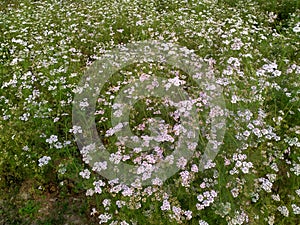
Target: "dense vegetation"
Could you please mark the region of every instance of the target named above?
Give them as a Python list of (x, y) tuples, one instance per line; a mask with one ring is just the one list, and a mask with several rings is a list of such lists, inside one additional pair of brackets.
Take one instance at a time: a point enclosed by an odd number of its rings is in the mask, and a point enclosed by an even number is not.
[[(300, 224), (300, 63), (300, 2), (295, 0), (223, 0), (184, 0), (158, 0), (65, 1), (53, 0), (33, 1), (23, 0), (19, 1), (1, 1), (0, 8), (0, 224), (201, 224)], [(95, 114), (97, 130), (106, 148), (111, 154), (110, 161), (126, 161), (130, 164), (141, 164), (141, 174), (146, 176), (147, 168), (152, 166), (153, 162), (167, 158), (174, 149), (173, 142), (178, 141), (176, 127), (178, 123), (174, 107), (166, 107), (159, 98), (141, 99), (131, 108), (129, 122), (132, 132), (138, 137), (149, 137), (155, 133), (166, 138), (156, 138), (157, 145), (148, 154), (140, 153), (139, 147), (131, 148), (117, 138), (118, 125), (111, 122), (118, 106), (113, 101), (122, 92), (139, 80), (155, 76), (168, 81), (170, 86), (179, 86), (195, 100), (201, 131), (194, 156), (189, 161), (183, 157), (177, 164), (179, 171), (164, 182), (156, 178), (150, 186), (127, 185), (108, 179), (87, 163), (83, 150), (78, 148), (75, 136), (83, 131), (72, 123), (72, 109), (74, 96), (79, 93), (78, 84), (90, 66), (113, 50), (131, 43), (154, 40), (184, 46), (196, 54), (214, 75), (225, 102), (225, 109), (219, 112), (226, 117), (226, 132), (217, 156), (200, 171), (199, 162), (204, 148), (211, 138), (209, 134), (212, 122), (209, 118), (212, 106), (205, 94), (205, 88), (199, 88), (186, 72), (172, 66), (156, 62), (136, 63), (123, 68), (106, 81), (100, 92)], [(106, 164), (100, 164), (102, 170)]]

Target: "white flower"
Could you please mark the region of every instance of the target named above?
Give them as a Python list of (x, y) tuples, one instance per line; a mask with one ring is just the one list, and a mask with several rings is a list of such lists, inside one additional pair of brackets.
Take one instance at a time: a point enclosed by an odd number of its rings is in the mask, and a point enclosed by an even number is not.
[(197, 173), (198, 171), (198, 166), (195, 164), (193, 164), (191, 168), (191, 171)]
[(279, 206), (277, 209), (283, 216), (288, 217), (289, 215), (289, 211), (287, 207), (285, 206)]
[(92, 189), (88, 189), (86, 192), (86, 196), (92, 196), (94, 194), (94, 190)]
[(296, 33), (300, 32), (300, 26), (295, 26), (293, 29), (294, 32)]
[(262, 136), (260, 130), (258, 128), (254, 128), (252, 131), (256, 136), (261, 137)]
[(101, 214), (98, 218), (100, 219), (99, 224), (105, 223), (109, 222), (107, 221), (110, 220), (112, 217), (113, 216), (107, 213), (104, 214)]
[(89, 170), (88, 169), (84, 169), (86, 170), (80, 172), (79, 175), (86, 179), (89, 179), (90, 178), (90, 174), (91, 174)]
[(92, 208), (92, 212), (89, 214), (93, 216), (94, 214), (98, 213), (96, 209), (97, 208)]
[(22, 149), (22, 150), (27, 151), (29, 150), (29, 147), (28, 146), (24, 146)]
[(189, 181), (190, 183), (189, 177), (190, 179), (189, 174), (189, 172), (187, 171), (183, 171), (179, 173), (181, 174), (180, 175), (182, 180), (182, 186), (187, 187), (189, 187)]
[(231, 49), (234, 50), (240, 50), (243, 45), (244, 45), (241, 39), (240, 38), (236, 38), (235, 37), (234, 42), (231, 46)]
[(154, 185), (161, 186), (163, 183), (161, 179), (157, 178), (156, 178), (152, 180), (152, 184)]
[(293, 212), (295, 215), (296, 215), (300, 214), (300, 207), (295, 204), (290, 205), (292, 206)]
[(237, 188), (233, 188), (231, 191), (233, 197), (236, 198), (239, 194), (239, 189)]
[(48, 164), (51, 159), (52, 158), (48, 156), (44, 156), (37, 161), (39, 162), (38, 166), (41, 167)]
[(197, 196), (198, 201), (201, 202), (204, 200), (203, 195), (201, 194)]
[(213, 168), (216, 166), (216, 163), (212, 162), (212, 160), (208, 160), (204, 166), (204, 169), (208, 169)]
[(275, 217), (276, 216), (272, 215), (267, 218), (268, 220), (268, 225), (274, 225), (275, 221)]
[(247, 130), (243, 132), (243, 135), (246, 137), (250, 136), (251, 133)]
[(175, 215), (180, 215), (182, 210), (181, 209), (181, 208), (174, 206), (172, 207), (172, 211), (173, 211)]
[(206, 221), (202, 220), (200, 220), (199, 223), (199, 225), (209, 225)]
[(187, 218), (187, 220), (193, 219), (192, 218), (192, 211), (188, 210), (184, 212), (184, 214)]
[(74, 125), (72, 129), (71, 129), (68, 131), (74, 134), (81, 133), (82, 133), (82, 130), (80, 126), (78, 126)]
[(259, 178), (259, 181), (263, 183), (261, 184), (262, 190), (263, 188), (266, 192), (270, 192), (272, 191), (271, 189), (273, 185), (273, 183), (271, 183), (268, 179), (264, 178)]
[(80, 102), (79, 105), (81, 109), (82, 110), (87, 107), (89, 106), (88, 99), (86, 98), (84, 98), (83, 101)]
[(237, 96), (236, 95), (232, 95), (231, 103), (237, 103), (238, 99), (239, 100)]
[(46, 139), (46, 142), (50, 144), (54, 143), (58, 141), (58, 137), (55, 135), (51, 135), (50, 138)]
[(277, 193), (277, 195), (273, 195), (271, 196), (273, 200), (278, 201), (280, 201), (280, 197)]
[(187, 83), (183, 80), (180, 80), (179, 77), (176, 76), (176, 77), (168, 79), (169, 83), (166, 84), (165, 87), (167, 91), (171, 86), (172, 85), (177, 86), (177, 87), (181, 85)]
[(11, 61), (10, 65), (15, 65), (19, 62), (17, 61), (21, 61), (17, 58), (15, 58)]
[(126, 186), (123, 191), (122, 194), (122, 195), (126, 197), (127, 196), (132, 196), (133, 194), (133, 189)]
[(163, 203), (162, 207), (161, 205), (161, 210), (166, 211), (166, 210), (170, 210), (171, 209), (170, 204), (168, 200), (164, 200)]
[(183, 167), (185, 167), (187, 163), (187, 159), (183, 158), (185, 157), (180, 157), (177, 162), (177, 164), (176, 164), (178, 168), (183, 169), (185, 168)]
[(118, 208), (123, 208), (121, 207), (126, 205), (126, 203), (127, 202), (118, 200), (117, 199), (116, 204)]
[(290, 168), (290, 171), (294, 172), (295, 175), (298, 176), (300, 175), (300, 164), (293, 163), (293, 168)]
[(110, 206), (111, 204), (111, 200), (109, 199), (104, 199), (102, 203), (104, 207)]
[(100, 172), (100, 171), (108, 169), (107, 168), (107, 162), (105, 161), (101, 162), (96, 162), (94, 163), (94, 167), (91, 169), (94, 171)]

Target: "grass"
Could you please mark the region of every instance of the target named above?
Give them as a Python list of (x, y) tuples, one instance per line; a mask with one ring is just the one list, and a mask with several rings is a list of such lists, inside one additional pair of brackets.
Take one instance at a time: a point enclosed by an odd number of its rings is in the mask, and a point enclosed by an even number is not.
[[(174, 224), (299, 224), (300, 204), (300, 149), (299, 37), (300, 17), (299, 1), (293, 0), (209, 1), (156, 1), (152, 0), (134, 1), (64, 1), (52, 0), (34, 1), (1, 1), (0, 6), (0, 119), (0, 224), (99, 224)], [(130, 165), (153, 166), (158, 158), (162, 159), (173, 153), (175, 147), (170, 140), (151, 142), (156, 148), (151, 148), (147, 156), (132, 147), (132, 143), (126, 140), (122, 143), (118, 132), (110, 136), (107, 131), (116, 129), (112, 113), (118, 113), (112, 107), (116, 97), (143, 78), (156, 76), (166, 80), (165, 85), (172, 85), (176, 77), (182, 82), (180, 86), (190, 97), (197, 100), (200, 132), (195, 155), (173, 175), (161, 184), (141, 188), (120, 186), (94, 171), (86, 161), (76, 142), (78, 135), (72, 120), (73, 99), (78, 93), (78, 83), (92, 64), (115, 47), (147, 40), (159, 40), (185, 46), (190, 49), (202, 60), (211, 63), (210, 69), (221, 88), (226, 106), (226, 132), (218, 155), (208, 169), (196, 172), (195, 165), (199, 164), (203, 150), (210, 139), (211, 123), (208, 119), (212, 104), (204, 94), (206, 90), (202, 88), (184, 71), (164, 63), (135, 63), (119, 70), (105, 83), (99, 93), (95, 119), (97, 132), (109, 153), (123, 158)], [(135, 136), (148, 137), (158, 132), (167, 134), (177, 143), (179, 139), (174, 130), (179, 123), (175, 112), (176, 106), (165, 106), (165, 101), (155, 97), (139, 99), (130, 109), (129, 126)], [(151, 119), (159, 117), (164, 120), (155, 124)], [(145, 138), (138, 147), (146, 145)], [(46, 156), (50, 157), (48, 162), (41, 159)], [(99, 180), (105, 184), (99, 187)]]

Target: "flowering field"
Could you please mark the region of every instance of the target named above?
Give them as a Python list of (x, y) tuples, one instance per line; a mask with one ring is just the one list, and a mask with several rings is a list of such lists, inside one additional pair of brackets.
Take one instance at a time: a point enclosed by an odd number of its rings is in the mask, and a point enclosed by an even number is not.
[[(300, 2), (295, 0), (223, 0), (147, 0), (73, 1), (45, 0), (39, 1), (13, 0), (0, 2), (0, 224), (155, 224), (189, 224), (194, 225), (235, 224), (300, 224)], [(131, 62), (137, 56), (144, 60)], [(104, 71), (109, 71), (112, 76), (105, 76)]]

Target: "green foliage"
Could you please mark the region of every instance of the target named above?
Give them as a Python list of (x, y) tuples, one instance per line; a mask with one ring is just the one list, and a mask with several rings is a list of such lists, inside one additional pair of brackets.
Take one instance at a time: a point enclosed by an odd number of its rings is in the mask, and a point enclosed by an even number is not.
[(38, 211), (39, 207), (35, 202), (31, 200), (32, 201), (28, 201), (25, 206), (19, 209), (19, 212), (21, 216), (23, 216), (27, 217), (27, 216), (31, 217), (31, 218), (35, 216), (35, 215)]
[[(298, 224), (298, 214), (293, 214), (292, 204), (300, 205), (299, 196), (294, 192), (300, 188), (299, 176), (296, 171), (299, 164), (300, 118), (299, 35), (294, 28), (300, 25), (300, 2), (296, 0), (269, 0), (175, 1), (168, 0), (118, 1), (59, 1), (55, 0), (33, 1), (0, 1), (0, 191), (0, 224), (63, 224), (78, 220), (82, 224), (99, 224), (99, 215), (106, 212), (112, 213), (114, 220), (143, 224), (199, 224), (199, 220), (204, 220), (211, 224), (224, 224), (232, 222), (239, 213), (246, 212), (250, 224), (264, 224), (274, 218), (274, 224)], [(109, 182), (85, 165), (72, 134), (72, 103), (78, 82), (90, 64), (116, 46), (133, 42), (156, 39), (173, 42), (193, 50), (200, 58), (213, 60), (213, 72), (222, 86), (228, 115), (226, 132), (221, 150), (215, 160), (216, 166), (195, 175), (189, 187), (183, 186), (179, 173), (164, 182), (159, 192), (149, 195), (144, 193), (133, 197), (123, 196), (120, 192), (112, 195), (109, 184), (99, 193), (87, 198), (86, 191), (94, 188), (94, 182), (100, 179)], [(100, 93), (104, 100), (97, 103), (97, 109), (105, 111), (96, 116), (98, 132), (109, 152), (116, 152), (122, 147), (115, 145), (120, 141), (114, 136), (105, 138), (105, 131), (112, 127), (110, 120), (112, 111), (110, 107), (114, 100), (112, 96), (117, 95), (120, 84), (129, 84), (132, 78), (138, 80), (142, 74), (151, 74), (168, 79), (177, 76), (186, 81), (185, 90), (194, 97), (200, 94), (194, 81), (185, 78), (185, 72), (157, 63), (147, 65), (141, 63), (124, 68), (107, 81)], [(170, 114), (174, 107), (166, 107), (154, 96), (150, 104), (141, 99), (134, 105), (130, 115), (130, 127), (137, 136), (152, 134), (145, 119), (156, 117), (155, 110), (161, 111), (160, 117), (173, 126), (176, 122)], [(162, 193), (169, 193), (171, 205), (194, 211), (190, 221), (183, 215), (179, 218), (171, 218), (172, 210), (161, 211)], [(218, 191), (218, 196), (210, 206), (200, 210), (196, 207), (198, 194), (210, 189)], [(205, 123), (208, 114), (207, 109), (200, 113), (202, 138), (198, 145), (197, 151), (201, 152), (207, 142), (205, 135), (209, 128)], [(242, 166), (236, 167), (238, 155), (254, 165), (247, 173), (242, 171)], [(252, 126), (271, 135), (242, 135)], [(264, 190), (259, 179), (274, 176), (270, 189)], [(91, 179), (84, 179), (78, 174), (85, 169), (91, 170)], [(290, 216), (284, 216), (278, 210), (278, 206), (288, 206)], [(165, 154), (171, 154), (173, 149), (164, 143), (160, 146), (166, 148)], [(105, 198), (113, 202), (107, 209), (103, 205)], [(123, 199), (127, 204), (120, 208), (115, 203)], [(199, 164), (199, 158), (195, 157), (188, 165)], [(52, 157), (49, 161), (41, 163), (42, 157)], [(145, 125), (145, 130), (136, 129), (140, 124)], [(98, 209), (94, 216), (90, 214), (93, 208)], [(238, 196), (233, 196), (234, 189), (238, 188)], [(124, 151), (129, 154), (132, 149), (126, 147)], [(240, 41), (241, 47), (231, 47)], [(134, 203), (141, 203), (140, 207), (136, 209)], [(274, 200), (278, 194), (280, 200)], [(270, 65), (277, 65), (270, 70)], [(249, 111), (252, 115), (247, 119)]]

